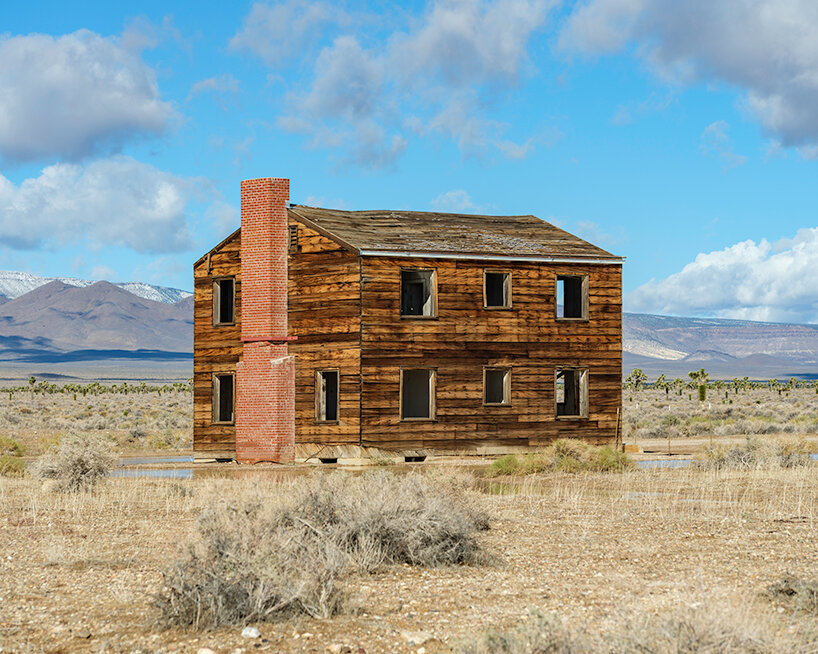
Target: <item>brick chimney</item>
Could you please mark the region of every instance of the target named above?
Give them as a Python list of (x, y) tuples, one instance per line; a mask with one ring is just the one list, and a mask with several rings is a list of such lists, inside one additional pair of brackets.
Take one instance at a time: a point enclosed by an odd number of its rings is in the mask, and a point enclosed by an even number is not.
[(288, 355), (288, 341), (295, 339), (287, 334), (287, 282), (288, 222), (286, 205), (289, 199), (289, 179), (262, 178), (241, 181), (241, 332), (243, 355), (236, 372), (236, 460), (243, 463), (272, 462), (286, 463), (294, 461), (294, 406), (295, 402), (294, 359)]

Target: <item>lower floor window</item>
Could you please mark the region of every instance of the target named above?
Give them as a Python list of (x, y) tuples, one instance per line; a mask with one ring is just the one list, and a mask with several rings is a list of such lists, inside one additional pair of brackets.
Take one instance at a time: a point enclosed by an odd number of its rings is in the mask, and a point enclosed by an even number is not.
[(436, 370), (428, 368), (424, 369), (401, 369), (400, 393), (401, 419), (433, 419), (435, 412), (435, 392)]
[(339, 370), (322, 370), (316, 372), (316, 379), (315, 384), (316, 394), (316, 422), (333, 422), (338, 421), (339, 409)]
[(556, 416), (588, 417), (588, 387), (587, 383), (588, 377), (588, 369), (570, 368), (557, 368), (555, 372), (555, 384)]
[(212, 407), (212, 422), (217, 423), (232, 424), (234, 421), (235, 374), (231, 373), (214, 373), (213, 378)]
[(489, 405), (501, 405), (510, 404), (511, 400), (511, 370), (508, 368), (484, 368), (484, 404)]

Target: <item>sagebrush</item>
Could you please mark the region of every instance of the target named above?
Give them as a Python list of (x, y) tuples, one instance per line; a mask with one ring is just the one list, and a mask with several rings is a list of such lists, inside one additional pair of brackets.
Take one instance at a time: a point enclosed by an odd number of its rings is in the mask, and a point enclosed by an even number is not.
[(72, 434), (62, 438), (56, 448), (43, 454), (33, 466), (32, 472), (35, 478), (53, 480), (55, 491), (74, 492), (89, 489), (108, 475), (116, 462), (116, 456), (111, 443), (100, 436), (83, 434)]
[(697, 468), (718, 470), (781, 467), (788, 468), (810, 464), (810, 455), (815, 449), (815, 444), (804, 440), (794, 440), (776, 439), (764, 440), (749, 435), (743, 443), (733, 446), (718, 444), (710, 445), (695, 457), (694, 464)]
[(301, 612), (314, 617), (328, 617), (341, 611), (344, 605), (344, 577), (357, 572), (369, 572), (385, 562), (429, 566), (476, 563), (486, 557), (476, 538), (476, 531), (487, 528), (487, 518), (453, 485), (438, 485), (417, 474), (399, 476), (386, 472), (371, 472), (358, 477), (343, 473), (296, 481), (282, 493), (265, 495), (239, 502), (227, 502), (203, 511), (190, 542), (186, 545), (179, 560), (165, 574), (165, 587), (155, 600), (160, 624), (202, 627), (243, 624)]

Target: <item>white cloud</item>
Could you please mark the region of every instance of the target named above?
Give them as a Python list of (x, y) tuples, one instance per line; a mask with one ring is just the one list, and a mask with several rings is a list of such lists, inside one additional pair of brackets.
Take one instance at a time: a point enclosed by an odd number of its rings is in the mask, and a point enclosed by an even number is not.
[(17, 186), (0, 174), (0, 244), (17, 249), (53, 249), (85, 239), (95, 248), (110, 245), (127, 247), (139, 252), (173, 252), (188, 249), (191, 245), (186, 216), (186, 203), (199, 192), (200, 180), (181, 178), (125, 156), (117, 156), (83, 166), (76, 164), (58, 164), (46, 167), (38, 177), (26, 179)]
[(728, 134), (729, 129), (729, 125), (725, 120), (720, 120), (712, 123), (702, 131), (700, 148), (705, 156), (715, 156), (722, 160), (727, 166), (731, 168), (739, 166), (747, 162), (747, 156), (739, 155), (732, 151), (732, 144)]
[(280, 128), (312, 134), (312, 146), (352, 148), (351, 161), (375, 167), (388, 165), (406, 149), (408, 130), (423, 136), (436, 133), (456, 142), (463, 154), (481, 156), (490, 148), (512, 158), (523, 158), (532, 151), (534, 141), (518, 144), (502, 136), (508, 126), (486, 117), (487, 109), (498, 102), (498, 91), (518, 84), (529, 65), (528, 48), (533, 34), (544, 26), (548, 12), (557, 0), (437, 0), (412, 29), (395, 33), (379, 47), (365, 48), (354, 35), (340, 36), (320, 52), (314, 67), (314, 76), (306, 91), (288, 94), (289, 112), (277, 121)]
[(238, 93), (240, 85), (239, 81), (232, 75), (228, 73), (204, 79), (193, 84), (190, 90), (190, 95), (196, 95), (205, 92), (228, 93)]
[(86, 29), (59, 37), (37, 34), (22, 36), (0, 36), (0, 157), (13, 161), (23, 161), (55, 156), (75, 160), (100, 150), (115, 150), (136, 135), (155, 135), (162, 132), (175, 113), (169, 104), (161, 100), (154, 71), (144, 63), (138, 51), (124, 48), (116, 38), (105, 38)]
[(436, 197), (431, 203), (432, 208), (437, 211), (454, 213), (465, 212), (475, 212), (480, 211), (480, 208), (474, 204), (468, 193), (465, 190), (459, 189), (445, 192)]
[(560, 45), (567, 50), (596, 54), (618, 52), (631, 43), (637, 44), (636, 53), (650, 64), (662, 76), (679, 81), (712, 80), (722, 81), (744, 90), (746, 105), (761, 123), (765, 132), (786, 146), (800, 146), (818, 143), (818, 38), (818, 3), (811, 0), (685, 0), (587, 0), (573, 9), (560, 35)]
[(748, 240), (718, 251), (700, 254), (680, 271), (662, 280), (648, 282), (625, 296), (626, 310), (662, 314), (693, 315), (768, 321), (818, 322), (818, 287), (815, 283), (815, 271), (818, 267), (818, 228), (801, 229), (792, 239), (784, 239), (774, 244), (762, 239), (759, 243)]
[(258, 2), (254, 3), (243, 24), (242, 29), (230, 40), (229, 48), (235, 51), (249, 51), (269, 65), (274, 65), (301, 55), (309, 44), (317, 40), (316, 36), (327, 24), (345, 21), (345, 15), (341, 10), (331, 4), (298, 0), (288, 0), (277, 4)]

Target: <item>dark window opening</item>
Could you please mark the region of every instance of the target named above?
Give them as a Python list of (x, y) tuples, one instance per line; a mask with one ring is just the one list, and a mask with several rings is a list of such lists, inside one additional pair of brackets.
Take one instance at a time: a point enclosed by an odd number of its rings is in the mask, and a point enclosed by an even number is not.
[(412, 456), (404, 456), (404, 463), (419, 463), (425, 461), (426, 456), (416, 455)]
[(556, 299), (557, 311), (557, 318), (582, 319), (587, 319), (588, 293), (588, 289), (587, 276), (577, 275), (573, 276), (569, 275), (557, 275), (557, 295)]
[(320, 463), (325, 464), (337, 464), (338, 460), (337, 457), (328, 458), (330, 457), (327, 457), (323, 458), (319, 458)]
[(339, 410), (339, 370), (316, 371), (316, 420), (320, 422), (334, 422), (338, 420)]
[(214, 280), (214, 289), (213, 293), (214, 307), (214, 325), (235, 324), (235, 278), (223, 278)]
[(213, 377), (213, 423), (234, 423), (234, 382), (235, 378), (233, 374), (215, 374)]
[(588, 395), (587, 382), (588, 370), (572, 369), (557, 369), (555, 375), (555, 382), (556, 416), (587, 417), (587, 401)]
[(510, 388), (511, 374), (509, 369), (505, 368), (486, 368), (484, 371), (484, 403), (493, 405), (510, 404)]
[(511, 306), (511, 274), (507, 272), (490, 272), (486, 271), (484, 275), (484, 306), (488, 308), (507, 308)]
[(289, 225), (289, 249), (294, 250), (298, 249), (298, 225)]
[(401, 370), (401, 419), (432, 419), (434, 415), (435, 371), (430, 369)]
[(434, 270), (401, 270), (401, 316), (434, 316), (436, 312), (434, 281)]

